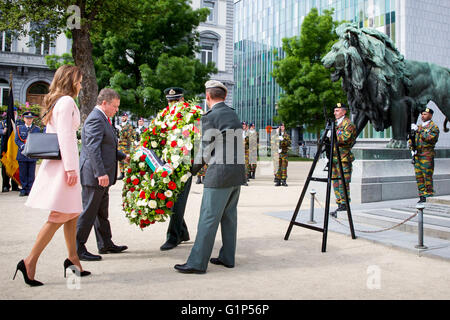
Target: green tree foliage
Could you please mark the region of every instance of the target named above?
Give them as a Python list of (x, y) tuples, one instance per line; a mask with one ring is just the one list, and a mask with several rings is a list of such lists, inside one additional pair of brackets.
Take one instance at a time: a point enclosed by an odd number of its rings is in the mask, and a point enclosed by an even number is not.
[[(7, 30), (13, 31), (16, 37), (32, 36), (38, 46), (42, 38), (52, 41), (62, 32), (69, 32), (72, 39), (72, 55), (74, 62), (83, 72), (82, 90), (79, 97), (82, 120), (83, 122), (94, 106), (98, 92), (97, 82), (92, 54), (92, 45), (91, 38), (108, 31), (116, 33), (127, 33), (128, 20), (134, 21), (140, 14), (136, 7), (140, 0), (64, 0), (2, 0), (0, 4), (0, 31)], [(27, 27), (32, 23), (32, 28)]]
[(65, 65), (74, 65), (74, 61), (71, 54), (67, 53), (63, 53), (61, 56), (57, 55), (49, 55), (45, 56), (45, 60), (47, 65), (51, 70), (55, 70), (59, 68), (60, 66)]
[(331, 48), (337, 40), (335, 29), (339, 23), (333, 21), (332, 17), (333, 11), (325, 10), (323, 15), (319, 15), (317, 9), (313, 8), (303, 21), (301, 28), (301, 36), (283, 39), (283, 49), (285, 57), (274, 62), (275, 67), (273, 73), (274, 78), (283, 90), (278, 103), (278, 115), (276, 120), (285, 122), (288, 127), (302, 126), (309, 132), (318, 133), (324, 127), (325, 121), (323, 111), (326, 107), (328, 117), (331, 113), (332, 107), (338, 102), (346, 103), (346, 98), (340, 82), (331, 82), (331, 71), (322, 66), (321, 59)]
[(194, 10), (190, 7), (190, 2), (185, 0), (147, 0), (139, 2), (138, 9), (142, 14), (134, 21), (128, 21), (129, 32), (125, 35), (106, 32), (94, 40), (94, 55), (99, 87), (112, 87), (121, 94), (121, 109), (130, 111), (139, 116), (148, 117), (154, 114), (166, 104), (163, 92), (165, 88), (174, 86), (183, 87), (186, 91), (185, 99), (191, 99), (197, 94), (204, 93), (204, 84), (211, 74), (217, 72), (213, 64), (204, 65), (194, 56), (197, 51), (198, 33), (194, 31), (202, 21), (206, 20), (209, 10), (205, 8)]

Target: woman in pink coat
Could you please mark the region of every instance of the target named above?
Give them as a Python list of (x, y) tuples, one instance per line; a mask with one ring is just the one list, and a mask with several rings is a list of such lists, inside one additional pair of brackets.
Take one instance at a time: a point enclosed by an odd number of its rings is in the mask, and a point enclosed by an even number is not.
[(44, 284), (34, 279), (38, 258), (59, 228), (64, 224), (64, 234), (69, 256), (64, 262), (64, 277), (66, 273), (66, 269), (70, 267), (73, 272), (80, 276), (90, 275), (89, 271), (83, 271), (76, 250), (76, 224), (82, 209), (81, 188), (79, 176), (79, 156), (77, 144), (76, 132), (80, 124), (80, 113), (74, 101), (81, 89), (82, 76), (80, 68), (74, 66), (64, 65), (57, 70), (43, 103), (43, 122), (46, 126), (46, 133), (57, 133), (62, 160), (43, 160), (27, 201), (25, 205), (30, 207), (49, 210), (50, 214), (47, 221), (42, 228), (29, 255), (18, 263), (15, 276), (19, 269), (23, 274), (25, 282), (31, 286), (39, 286)]

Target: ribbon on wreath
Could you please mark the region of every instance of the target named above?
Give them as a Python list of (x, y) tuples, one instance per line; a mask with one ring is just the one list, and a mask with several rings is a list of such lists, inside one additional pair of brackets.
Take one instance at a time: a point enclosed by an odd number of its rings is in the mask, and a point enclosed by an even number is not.
[(145, 160), (146, 162), (153, 172), (155, 172), (160, 168), (168, 172), (169, 176), (172, 173), (173, 169), (171, 165), (167, 163), (165, 163), (158, 157), (154, 151), (141, 146), (140, 151), (146, 156)]

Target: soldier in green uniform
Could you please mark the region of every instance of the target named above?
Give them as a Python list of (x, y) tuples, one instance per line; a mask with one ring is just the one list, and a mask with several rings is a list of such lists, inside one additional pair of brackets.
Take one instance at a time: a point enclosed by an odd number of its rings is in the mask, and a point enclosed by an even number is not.
[[(133, 146), (134, 140), (136, 140), (136, 133), (134, 128), (132, 124), (128, 122), (128, 117), (127, 113), (123, 113), (121, 120), (122, 120), (121, 127), (119, 135), (119, 145), (118, 149), (122, 152), (126, 154), (131, 154), (131, 149)], [(117, 179), (123, 179), (124, 173), (125, 161), (120, 161), (119, 163), (120, 175)]]
[(288, 156), (288, 151), (291, 145), (291, 141), (290, 137), (285, 130), (284, 122), (282, 123), (279, 128), (276, 129), (275, 133), (272, 134), (272, 153), (274, 161), (274, 169), (276, 186), (288, 186), (286, 182), (287, 178)]
[(420, 198), (418, 202), (426, 202), (426, 198), (434, 195), (433, 184), (434, 162), (435, 152), (434, 148), (439, 136), (439, 127), (431, 120), (434, 112), (431, 108), (427, 108), (421, 113), (422, 125), (417, 126), (416, 124), (412, 124), (411, 128), (415, 133), (415, 141), (416, 151), (414, 156), (415, 160), (414, 165), (415, 174), (417, 183), (419, 196)]
[[(179, 195), (172, 209), (173, 213), (170, 217), (170, 220), (166, 236), (166, 241), (160, 248), (161, 251), (165, 251), (170, 250), (178, 246), (181, 242), (190, 240), (188, 229), (184, 218), (185, 210), (192, 182), (192, 175), (185, 183), (183, 191)], [(171, 106), (179, 102), (184, 101), (184, 89), (177, 87), (171, 87), (164, 90), (164, 93), (170, 107)]]
[[(337, 211), (347, 211), (347, 205), (344, 192), (344, 189), (339, 168), (336, 146), (337, 145), (339, 149), (346, 187), (349, 201), (350, 201), (350, 191), (349, 184), (351, 181), (352, 167), (352, 163), (354, 160), (354, 156), (351, 150), (356, 140), (356, 127), (346, 116), (348, 109), (344, 104), (338, 103), (334, 109), (334, 114), (336, 121), (336, 133), (337, 139), (334, 152), (333, 151), (332, 168), (332, 175), (333, 187), (338, 207), (335, 212), (331, 212), (332, 217), (337, 217)], [(328, 138), (331, 138), (331, 130), (328, 133)]]
[(251, 122), (250, 127), (249, 131), (248, 129), (249, 145), (249, 178), (251, 179), (255, 179), (255, 175), (257, 164), (258, 156), (258, 152), (259, 136), (255, 128), (255, 124)]

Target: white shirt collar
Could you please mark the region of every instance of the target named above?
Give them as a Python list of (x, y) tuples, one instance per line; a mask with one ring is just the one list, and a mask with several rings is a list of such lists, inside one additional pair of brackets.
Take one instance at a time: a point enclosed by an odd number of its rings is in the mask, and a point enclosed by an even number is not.
[(102, 112), (103, 115), (104, 113), (104, 115), (108, 120), (109, 118), (101, 108), (98, 104), (97, 106), (94, 107), (96, 108)]
[(336, 120), (337, 124), (338, 127), (342, 122), (344, 120), (345, 116), (342, 116), (342, 117)]
[(431, 120), (431, 119), (427, 121), (422, 124), (422, 126), (428, 126), (430, 124)]

